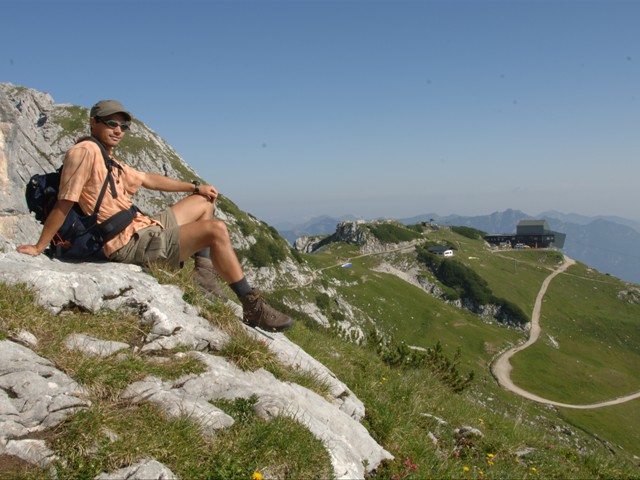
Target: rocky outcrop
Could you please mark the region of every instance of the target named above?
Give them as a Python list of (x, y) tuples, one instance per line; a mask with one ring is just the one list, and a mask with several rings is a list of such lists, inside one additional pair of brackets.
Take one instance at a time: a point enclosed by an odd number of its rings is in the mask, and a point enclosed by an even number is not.
[[(368, 227), (368, 223), (362, 220), (350, 220), (341, 222), (337, 225), (335, 233), (329, 236), (303, 237), (298, 238), (294, 243), (294, 248), (298, 251), (305, 253), (312, 253), (325, 245), (332, 243), (343, 243), (360, 246), (360, 253), (365, 254), (381, 253), (387, 251), (413, 247), (416, 243), (413, 241), (394, 243), (390, 244), (381, 242), (371, 231)], [(373, 224), (380, 223), (386, 223), (385, 221), (373, 222)]]
[(337, 225), (335, 233), (330, 236), (324, 237), (302, 237), (296, 240), (294, 244), (295, 249), (304, 253), (311, 253), (324, 245), (331, 243), (340, 242), (349, 244), (360, 245), (363, 253), (368, 253), (382, 246), (365, 227), (366, 222), (359, 220), (356, 221), (343, 221)]
[[(229, 336), (199, 316), (196, 309), (182, 300), (182, 294), (176, 287), (160, 284), (136, 266), (110, 263), (65, 263), (42, 256), (32, 257), (16, 253), (0, 254), (0, 282), (25, 285), (37, 292), (38, 302), (55, 313), (71, 307), (93, 312), (126, 307), (139, 313), (141, 322), (151, 327), (138, 354), (157, 354), (179, 346), (191, 350), (187, 354), (200, 359), (207, 369), (205, 373), (167, 382), (151, 377), (131, 385), (123, 392), (123, 398), (135, 402), (154, 402), (168, 416), (188, 416), (201, 425), (202, 431), (210, 434), (233, 423), (233, 419), (210, 404), (209, 400), (259, 397), (255, 411), (267, 418), (280, 415), (289, 416), (304, 425), (321, 440), (329, 451), (337, 478), (361, 478), (369, 470), (391, 455), (378, 445), (359, 422), (365, 414), (362, 404), (344, 383), (282, 334), (265, 335), (247, 327), (247, 332), (266, 343), (280, 361), (291, 368), (307, 372), (329, 385), (330, 398), (324, 398), (301, 386), (280, 381), (264, 370), (244, 372), (225, 359), (208, 353), (222, 349)], [(87, 394), (82, 388), (28, 348), (13, 341), (0, 341), (0, 454), (17, 449), (15, 440), (26, 441), (30, 433), (54, 426), (79, 409), (88, 406)], [(88, 355), (109, 355), (129, 346), (123, 343), (105, 342), (79, 333), (66, 339), (66, 347), (83, 351)], [(51, 457), (55, 452), (39, 455), (39, 461)], [(38, 342), (20, 331), (20, 337)], [(24, 448), (33, 449), (29, 443), (23, 443)]]
[(368, 231), (362, 227), (367, 223), (360, 220), (358, 221), (345, 221), (338, 224), (333, 237), (333, 241), (351, 244), (365, 245), (370, 239), (370, 235)]
[(327, 237), (325, 236), (303, 236), (296, 239), (294, 243), (294, 249), (300, 252), (305, 253), (312, 253), (316, 250), (321, 246), (321, 242)]
[(617, 296), (617, 298), (629, 304), (635, 304), (640, 303), (640, 288), (634, 287), (630, 287), (629, 289), (620, 291)]
[(105, 472), (97, 476), (95, 480), (120, 480), (124, 479), (129, 480), (143, 480), (147, 479), (168, 480), (176, 480), (178, 478), (172, 471), (162, 464), (154, 460), (144, 460), (128, 467), (120, 469), (114, 472), (109, 473)]

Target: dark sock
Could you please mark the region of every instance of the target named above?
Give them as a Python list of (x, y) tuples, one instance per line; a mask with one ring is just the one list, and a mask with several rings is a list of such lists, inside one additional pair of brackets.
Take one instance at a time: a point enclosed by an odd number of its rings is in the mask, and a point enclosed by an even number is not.
[(208, 247), (197, 252), (192, 256), (197, 257), (203, 257), (210, 258), (210, 248)]
[(239, 281), (228, 285), (239, 298), (240, 298), (245, 296), (252, 292), (252, 288), (249, 284), (245, 277), (244, 277)]

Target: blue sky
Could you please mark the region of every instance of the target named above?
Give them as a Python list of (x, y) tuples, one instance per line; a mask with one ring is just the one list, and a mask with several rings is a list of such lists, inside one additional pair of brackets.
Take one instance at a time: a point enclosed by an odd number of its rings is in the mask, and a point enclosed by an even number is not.
[(298, 0), (180, 1), (59, 1), (5, 0), (2, 4), (0, 80), (50, 93), (56, 102), (90, 106), (101, 98), (116, 98), (168, 142), (204, 178), (243, 209), (272, 224), (305, 220), (318, 214), (405, 217), (426, 213), (476, 215), (513, 208), (535, 215), (548, 209), (591, 215), (617, 215), (640, 220), (640, 1), (601, 0), (341, 1)]

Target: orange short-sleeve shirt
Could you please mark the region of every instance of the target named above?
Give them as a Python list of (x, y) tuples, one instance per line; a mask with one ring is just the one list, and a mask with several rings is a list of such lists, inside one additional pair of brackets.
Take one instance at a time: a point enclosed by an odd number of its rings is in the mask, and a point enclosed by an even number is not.
[[(58, 199), (77, 202), (84, 213), (89, 214), (93, 213), (99, 194), (107, 175), (107, 169), (99, 146), (91, 141), (83, 141), (70, 148), (65, 156), (59, 190)], [(130, 197), (139, 189), (142, 183), (144, 174), (117, 161), (122, 169), (112, 168), (118, 198), (113, 197), (110, 186), (106, 190), (98, 215), (98, 223), (102, 223), (109, 218), (119, 212), (131, 208), (133, 203)], [(103, 246), (106, 257), (128, 243), (135, 232), (143, 228), (154, 225), (162, 225), (145, 215), (138, 213), (131, 224), (123, 231)]]

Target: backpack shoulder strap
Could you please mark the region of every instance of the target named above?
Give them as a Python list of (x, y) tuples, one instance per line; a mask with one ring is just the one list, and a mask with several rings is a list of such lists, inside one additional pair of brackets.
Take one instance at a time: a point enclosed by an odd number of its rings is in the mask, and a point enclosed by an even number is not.
[(101, 151), (107, 171), (107, 176), (99, 194), (93, 213), (93, 215), (97, 215), (106, 192), (107, 186), (111, 186), (111, 191), (113, 198), (117, 198), (117, 191), (116, 189), (112, 171), (113, 167), (121, 169), (120, 165), (119, 165), (110, 158), (103, 144), (93, 136), (87, 136), (79, 139), (76, 143), (79, 143), (85, 141), (91, 141), (96, 144), (97, 144)]

